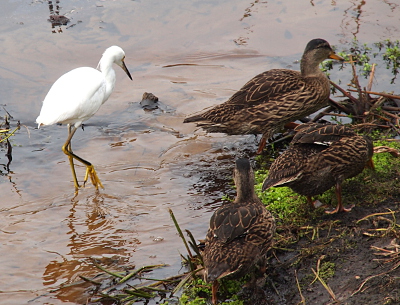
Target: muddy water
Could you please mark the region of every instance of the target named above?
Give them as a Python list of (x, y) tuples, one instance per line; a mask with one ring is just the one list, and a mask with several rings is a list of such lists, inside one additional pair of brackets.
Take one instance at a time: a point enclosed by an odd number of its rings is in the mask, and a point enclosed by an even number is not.
[[(180, 269), (179, 252), (185, 252), (169, 217), (168, 208), (172, 208), (182, 227), (191, 230), (196, 238), (204, 238), (208, 220), (223, 194), (233, 194), (229, 184), (233, 161), (236, 157), (251, 155), (257, 145), (253, 136), (208, 135), (189, 124), (182, 125), (183, 118), (187, 115), (222, 102), (254, 75), (266, 69), (284, 67), (298, 69), (297, 62), (307, 41), (317, 37), (323, 37), (339, 48), (346, 46), (355, 38), (366, 43), (399, 36), (399, 6), (389, 1), (283, 1), (253, 2), (240, 0), (218, 1), (119, 1), (61, 0), (50, 7), (48, 1), (30, 0), (6, 0), (0, 2), (0, 65), (1, 103), (14, 118), (25, 125), (13, 139), (13, 160), (8, 173), (2, 166), (0, 180), (0, 304), (70, 304), (85, 303), (86, 297), (79, 288), (50, 293), (61, 285), (79, 280), (78, 275), (92, 276), (98, 272), (89, 262), (88, 257), (98, 257), (109, 269), (163, 263), (171, 265), (154, 275), (159, 277), (177, 274)], [(40, 110), (42, 100), (53, 82), (66, 71), (79, 66), (95, 67), (104, 49), (116, 43), (126, 51), (126, 63), (133, 77), (132, 83), (118, 67), (116, 89), (109, 100), (73, 139), (74, 151), (94, 164), (106, 189), (98, 192), (89, 184), (75, 196), (68, 161), (60, 149), (68, 134), (65, 126), (49, 126), (38, 130), (34, 122)], [(144, 91), (153, 93), (160, 98), (160, 108), (149, 113), (140, 108), (139, 102)], [(72, 20), (67, 26), (52, 26), (47, 20), (59, 5), (59, 12)], [(340, 72), (336, 67), (332, 73), (332, 80), (349, 78), (349, 69)], [(380, 90), (395, 90), (387, 85), (382, 71), (378, 83)], [(77, 166), (78, 178), (83, 179), (84, 168)], [(3, 151), (0, 155), (0, 164), (7, 164)]]

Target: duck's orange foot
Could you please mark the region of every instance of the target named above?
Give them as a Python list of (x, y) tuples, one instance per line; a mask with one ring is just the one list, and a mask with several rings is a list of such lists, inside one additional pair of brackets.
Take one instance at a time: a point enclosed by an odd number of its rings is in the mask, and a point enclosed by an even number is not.
[(267, 139), (263, 136), (260, 141), (258, 149), (256, 153), (257, 154), (261, 154), (263, 150), (266, 145)]
[(216, 280), (215, 279), (212, 285), (212, 303), (213, 305), (217, 305), (218, 303), (217, 293), (219, 285), (218, 281)]
[(350, 212), (355, 206), (354, 204), (349, 207), (347, 208), (343, 207), (345, 206), (339, 205), (335, 208), (337, 209), (335, 209), (331, 211), (325, 211), (325, 213), (330, 214), (334, 214), (340, 212)]

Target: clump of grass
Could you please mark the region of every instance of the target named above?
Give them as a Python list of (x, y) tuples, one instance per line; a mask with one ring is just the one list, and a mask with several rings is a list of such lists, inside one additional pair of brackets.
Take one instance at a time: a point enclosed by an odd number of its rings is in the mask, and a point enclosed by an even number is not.
[(324, 280), (328, 280), (328, 279), (333, 277), (335, 273), (335, 263), (328, 261), (321, 263), (321, 265), (319, 271), (319, 277), (323, 279)]
[(181, 296), (180, 297), (180, 304), (185, 305), (183, 304), (198, 305), (207, 304), (207, 301), (210, 299), (211, 295), (211, 284), (205, 283), (202, 279), (198, 278), (185, 285), (184, 290)]
[[(206, 305), (210, 304), (211, 292), (211, 284), (206, 283), (202, 279), (198, 278), (187, 285), (184, 290), (179, 300), (179, 305)], [(243, 305), (243, 300), (240, 300), (238, 294), (242, 287), (245, 281), (228, 280), (224, 280), (220, 288), (220, 293), (223, 293), (226, 301), (218, 303), (224, 305)]]
[[(190, 239), (186, 239), (176, 220), (172, 210), (169, 210), (171, 217), (180, 236), (187, 250), (187, 255), (181, 255), (183, 262), (189, 270), (182, 274), (163, 279), (154, 279), (147, 275), (155, 269), (167, 267), (165, 264), (146, 266), (128, 271), (112, 271), (107, 269), (94, 259), (91, 259), (91, 263), (102, 272), (91, 278), (80, 276), (82, 280), (95, 286), (91, 291), (92, 296), (90, 304), (108, 304), (111, 300), (113, 304), (124, 305), (130, 305), (136, 302), (143, 302), (147, 303), (149, 299), (158, 299), (160, 303), (165, 305), (174, 304), (186, 304), (195, 305), (206, 304), (201, 302), (201, 298), (197, 297), (191, 300), (183, 293), (183, 302), (173, 295), (183, 287), (194, 287), (193, 293), (204, 291), (209, 297), (210, 295), (208, 284), (202, 283), (201, 286), (197, 285), (197, 281), (201, 281), (197, 274), (202, 268), (202, 259), (200, 251), (190, 231), (186, 230)], [(72, 285), (79, 285), (83, 282), (77, 282)], [(69, 288), (64, 286), (59, 289)]]
[[(93, 296), (92, 301), (100, 304), (108, 300), (112, 300), (120, 304), (132, 304), (135, 302), (154, 298), (160, 296), (162, 298), (171, 291), (167, 287), (167, 286), (177, 282), (180, 280), (175, 278), (163, 279), (156, 279), (146, 278), (145, 274), (157, 268), (161, 268), (167, 266), (162, 264), (160, 265), (145, 266), (128, 272), (112, 271), (108, 270), (92, 259), (93, 265), (103, 272), (101, 275), (97, 274), (94, 278), (89, 278), (82, 276), (79, 277), (86, 282), (96, 285), (95, 295)], [(101, 282), (97, 278), (100, 276), (107, 276)], [(140, 282), (134, 284), (135, 280)]]

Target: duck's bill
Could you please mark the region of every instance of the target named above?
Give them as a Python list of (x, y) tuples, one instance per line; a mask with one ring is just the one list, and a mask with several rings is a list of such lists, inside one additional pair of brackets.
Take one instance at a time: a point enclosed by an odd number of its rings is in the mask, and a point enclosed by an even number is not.
[(345, 60), (345, 59), (341, 57), (334, 53), (331, 53), (329, 56), (330, 60), (331, 59), (343, 61)]

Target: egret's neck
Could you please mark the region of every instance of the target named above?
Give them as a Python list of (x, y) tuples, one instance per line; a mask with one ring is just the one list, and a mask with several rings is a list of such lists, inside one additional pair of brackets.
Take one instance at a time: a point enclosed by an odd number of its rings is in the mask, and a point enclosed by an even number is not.
[(105, 79), (106, 83), (106, 97), (107, 95), (106, 101), (113, 90), (115, 86), (116, 77), (114, 69), (112, 67), (112, 62), (106, 61), (101, 60), (99, 63), (98, 68), (103, 75)]

